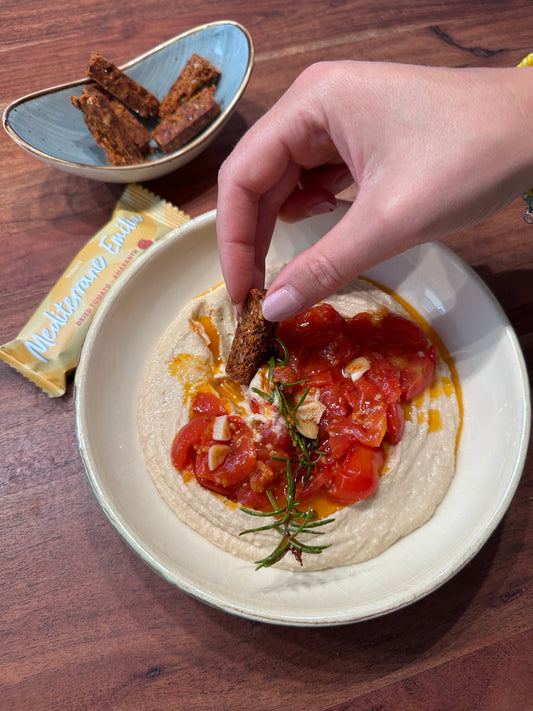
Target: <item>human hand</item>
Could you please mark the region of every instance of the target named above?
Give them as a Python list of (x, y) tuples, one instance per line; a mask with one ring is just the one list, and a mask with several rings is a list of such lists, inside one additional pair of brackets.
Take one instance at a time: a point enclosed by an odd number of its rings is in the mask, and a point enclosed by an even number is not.
[(293, 220), (335, 208), (335, 193), (355, 181), (359, 193), (347, 213), (321, 240), (293, 260), (278, 275), (269, 288), (262, 312), (269, 320), (281, 320), (302, 311), (331, 294), (364, 270), (418, 243), (432, 241), (491, 216), (533, 185), (533, 152), (529, 138), (531, 110), (531, 76), (528, 69), (454, 69), (352, 61), (314, 64), (302, 73), (276, 104), (249, 130), (220, 169), (217, 226), (220, 260), (231, 301), (239, 306), (252, 286), (263, 287), (265, 259), (277, 217)]

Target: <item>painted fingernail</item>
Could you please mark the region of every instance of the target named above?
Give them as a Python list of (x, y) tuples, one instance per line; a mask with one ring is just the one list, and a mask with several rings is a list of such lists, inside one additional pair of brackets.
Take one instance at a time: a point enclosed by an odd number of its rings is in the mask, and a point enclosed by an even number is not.
[(309, 217), (318, 215), (333, 211), (337, 206), (336, 200), (330, 201), (323, 201), (315, 204), (309, 207), (306, 212), (306, 216)]
[(290, 286), (285, 286), (280, 288), (272, 294), (267, 296), (263, 304), (262, 312), (265, 318), (270, 321), (279, 321), (300, 312), (303, 308), (304, 302), (300, 294)]

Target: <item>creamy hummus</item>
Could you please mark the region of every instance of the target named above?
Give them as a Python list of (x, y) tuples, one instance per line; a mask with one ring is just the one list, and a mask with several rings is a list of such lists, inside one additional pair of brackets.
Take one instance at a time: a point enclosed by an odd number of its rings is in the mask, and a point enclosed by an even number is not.
[[(227, 298), (225, 289), (222, 285), (191, 301), (168, 328), (154, 349), (142, 385), (139, 409), (139, 431), (147, 468), (161, 496), (182, 521), (216, 546), (251, 563), (269, 555), (281, 539), (276, 531), (269, 531), (238, 536), (241, 531), (258, 525), (235, 504), (199, 485), (193, 475), (179, 473), (173, 466), (170, 453), (174, 436), (189, 419), (189, 398), (201, 382), (210, 382), (218, 393), (226, 394), (243, 413), (249, 412), (245, 400), (251, 396), (248, 389), (237, 386), (225, 376), (224, 366), (235, 330), (234, 310)], [(444, 359), (439, 357), (433, 385), (407, 406), (405, 432), (399, 445), (388, 447), (386, 464), (377, 493), (368, 499), (340, 509), (333, 514), (335, 521), (326, 526), (319, 542), (332, 545), (318, 555), (305, 555), (303, 568), (289, 554), (278, 563), (277, 567), (306, 571), (339, 567), (361, 562), (374, 557), (430, 519), (445, 495), (454, 474), (457, 436), (460, 422), (458, 399), (451, 373)], [(345, 317), (364, 311), (381, 313), (384, 309), (410, 317), (394, 297), (363, 280), (356, 280), (328, 301)]]

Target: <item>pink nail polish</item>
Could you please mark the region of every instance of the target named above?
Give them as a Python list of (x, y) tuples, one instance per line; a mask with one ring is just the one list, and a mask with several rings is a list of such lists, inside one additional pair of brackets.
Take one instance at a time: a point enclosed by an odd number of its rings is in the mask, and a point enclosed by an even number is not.
[(280, 321), (298, 313), (302, 310), (304, 303), (303, 299), (293, 287), (289, 286), (283, 286), (265, 299), (262, 310), (265, 318), (270, 321)]

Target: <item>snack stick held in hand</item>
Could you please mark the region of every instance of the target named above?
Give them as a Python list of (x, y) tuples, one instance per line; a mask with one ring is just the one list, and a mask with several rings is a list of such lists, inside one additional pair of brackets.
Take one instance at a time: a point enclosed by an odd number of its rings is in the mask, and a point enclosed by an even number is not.
[(266, 362), (274, 349), (276, 324), (265, 320), (262, 313), (262, 306), (266, 290), (252, 288), (249, 293), (242, 308), (226, 366), (226, 371), (229, 376), (240, 384), (248, 386), (260, 366)]

